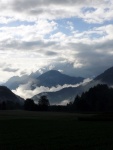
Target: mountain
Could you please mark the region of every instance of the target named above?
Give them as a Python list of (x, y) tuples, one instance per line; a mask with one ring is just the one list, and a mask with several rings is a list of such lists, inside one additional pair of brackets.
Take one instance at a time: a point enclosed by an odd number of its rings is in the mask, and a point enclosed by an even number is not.
[[(29, 82), (37, 82), (37, 78), (41, 75), (40, 71), (35, 71), (37, 72), (34, 72), (29, 75), (15, 76), (12, 77), (5, 83), (3, 85), (8, 87), (8, 88), (12, 90), (16, 90), (20, 85), (27, 84)], [(44, 71), (44, 69), (41, 70)]]
[(93, 80), (98, 81), (99, 81), (108, 85), (113, 85), (113, 67), (112, 67), (108, 69), (103, 73), (98, 76)]
[(78, 83), (83, 82), (84, 78), (80, 77), (73, 77), (63, 74), (58, 71), (54, 70), (51, 70), (39, 76), (37, 79), (38, 83), (37, 81), (37, 86), (42, 86), (49, 87), (49, 88), (53, 86), (56, 87), (58, 85), (64, 86), (62, 85), (66, 84), (70, 84), (73, 85)]
[(12, 90), (14, 90), (20, 86), (20, 85), (28, 83), (30, 81), (34, 80), (34, 78), (31, 78), (33, 77), (26, 75), (24, 75), (20, 77), (18, 76), (14, 76), (9, 79), (5, 84), (4, 82), (4, 86), (6, 86)]
[(0, 86), (0, 103), (1, 105), (4, 101), (8, 107), (8, 109), (12, 108), (13, 106), (14, 108), (18, 106), (22, 106), (24, 103), (24, 99), (23, 99), (20, 97), (14, 94), (11, 90), (4, 86)]
[(75, 96), (79, 91), (80, 93), (79, 88), (75, 87), (74, 88), (72, 87), (67, 87), (69, 88), (64, 88), (61, 90), (54, 92), (46, 92), (38, 94), (32, 97), (32, 99), (33, 99), (35, 103), (37, 103), (40, 97), (40, 96), (45, 95), (47, 96), (50, 102), (50, 104), (53, 104), (51, 105), (55, 104), (59, 104), (63, 101), (68, 100), (73, 101), (75, 98)]
[(32, 89), (32, 90), (36, 88), (37, 87), (43, 86), (51, 88), (49, 87), (51, 87), (59, 85), (70, 84), (72, 84), (73, 85), (81, 82), (85, 79), (81, 77), (73, 77), (63, 74), (58, 71), (54, 70), (49, 70), (51, 71), (48, 71), (40, 75), (38, 71), (37, 72), (33, 74), (33, 73), (29, 75), (24, 75), (20, 77), (18, 76), (11, 77), (4, 85), (5, 86), (6, 86), (12, 90), (14, 90), (19, 87), (19, 86), (23, 84), (27, 84), (29, 81), (31, 86), (30, 88)]
[(90, 88), (95, 86), (99, 84), (107, 84), (108, 86), (112, 86), (113, 84), (113, 67), (110, 68), (106, 70), (95, 78), (90, 82), (84, 86), (79, 86), (80, 89), (81, 87), (83, 92), (84, 92), (89, 90)]
[(14, 76), (12, 77), (3, 85), (6, 86), (11, 89), (16, 89), (19, 85), (20, 84), (25, 84), (27, 79), (27, 76), (20, 77), (18, 76)]
[[(72, 77), (64, 74), (58, 71), (54, 70), (49, 70), (51, 71), (48, 71), (40, 75), (39, 74), (37, 78), (35, 73), (35, 76), (32, 75), (34, 74), (28, 75), (30, 76), (26, 75), (25, 75), (21, 77), (15, 76), (9, 79), (5, 84), (5, 86), (9, 86), (7, 87), (14, 90), (17, 88), (21, 85), (28, 84), (26, 87), (32, 91), (33, 90), (38, 87), (42, 86), (51, 88), (52, 87), (56, 87), (58, 85), (62, 86), (65, 85), (65, 87), (66, 87), (66, 83), (68, 85), (75, 85), (80, 83), (83, 82), (84, 78), (80, 77)], [(75, 92), (74, 92), (76, 88), (75, 89), (70, 87), (71, 88), (65, 88), (62, 90), (57, 92), (48, 92), (48, 96), (52, 104), (52, 100), (53, 102), (54, 103), (61, 102), (62, 100), (73, 99), (73, 98), (75, 94)], [(25, 88), (24, 92), (26, 90)], [(36, 98), (38, 96), (37, 94)], [(29, 84), (27, 83), (31, 83)], [(56, 100), (55, 98), (56, 96)]]
[(59, 103), (65, 100), (70, 100), (70, 101), (74, 100), (74, 99), (78, 93), (79, 95), (83, 92), (86, 92), (87, 91), (92, 87), (96, 86), (98, 84), (102, 84), (113, 85), (113, 67), (110, 68), (103, 73), (98, 76), (91, 81), (85, 85), (81, 85), (77, 87), (71, 87), (65, 88), (56, 92), (50, 92), (42, 93), (38, 94), (33, 97), (34, 101), (37, 102), (40, 96), (46, 94), (48, 96), (48, 100), (49, 99), (51, 104), (52, 104), (56, 103), (54, 102)]

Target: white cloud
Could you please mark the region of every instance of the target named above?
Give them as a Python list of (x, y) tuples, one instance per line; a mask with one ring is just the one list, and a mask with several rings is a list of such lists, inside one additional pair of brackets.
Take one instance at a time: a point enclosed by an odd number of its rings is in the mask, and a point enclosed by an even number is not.
[(31, 85), (33, 85), (33, 83), (35, 87), (35, 83), (37, 81), (30, 81), (26, 84), (21, 85), (15, 90), (13, 90), (11, 91), (18, 95), (26, 99), (26, 98), (30, 98), (37, 94), (44, 92), (53, 92), (58, 91), (64, 88), (73, 87), (77, 87), (81, 85), (84, 85), (91, 81), (93, 79), (88, 79), (90, 78), (86, 79), (82, 82), (78, 84), (74, 85), (70, 85), (64, 84), (63, 86), (59, 85), (58, 85), (55, 87), (50, 87), (52, 88), (42, 86), (38, 87), (37, 87), (33, 90), (31, 89)]
[(61, 102), (56, 105), (63, 105), (63, 106), (67, 105), (70, 101), (69, 100), (65, 100)]
[[(77, 69), (81, 68), (80, 69), (84, 70), (84, 75), (82, 72), (82, 74), (85, 78), (85, 70), (86, 68), (86, 73), (89, 69), (87, 68), (92, 68), (92, 73), (88, 75), (92, 75), (94, 72), (94, 67), (101, 66), (99, 67), (105, 66), (106, 70), (110, 65), (111, 67), (113, 62), (112, 59), (113, 52), (112, 54), (113, 41), (112, 43), (113, 37), (112, 33), (113, 31), (113, 25), (108, 25), (94, 28), (91, 30), (80, 32), (73, 33), (73, 35), (69, 36), (60, 32), (54, 34), (47, 38), (46, 40), (45, 35), (48, 33), (52, 31), (57, 27), (56, 23), (53, 23), (44, 21), (45, 22), (45, 27), (50, 25), (50, 29), (46, 32), (47, 29), (45, 29), (45, 33), (40, 31), (42, 29), (37, 29), (37, 33), (35, 34), (36, 30), (33, 31), (32, 26), (24, 27), (26, 26), (15, 27), (10, 29), (10, 27), (6, 27), (0, 28), (1, 33), (0, 44), (0, 63), (5, 63), (7, 58), (7, 63), (11, 64), (11, 68), (14, 68), (20, 70), (15, 74), (17, 75), (21, 72), (25, 70), (29, 75), (33, 70), (33, 72), (41, 68), (49, 66), (49, 68), (57, 68), (55, 67), (59, 65), (57, 64), (63, 65), (62, 62), (69, 63), (67, 64), (72, 64), (73, 68)], [(58, 70), (65, 70), (65, 66), (63, 69), (60, 65), (57, 69)], [(97, 34), (99, 37), (92, 38), (92, 34)], [(18, 38), (18, 37), (22, 37), (23, 38), (19, 40), (15, 39)], [(4, 65), (3, 65), (1, 69), (3, 72)], [(108, 62), (106, 67), (104, 62)], [(97, 68), (97, 72), (102, 70)], [(9, 74), (9, 78), (11, 75), (13, 74)], [(77, 72), (76, 70), (75, 74), (75, 76)], [(15, 36), (15, 31), (16, 33), (16, 37)], [(81, 76), (81, 74), (78, 75)], [(34, 24), (33, 27), (35, 26)], [(95, 60), (96, 57), (96, 62)], [(3, 76), (4, 77), (7, 75)]]
[[(0, 41), (2, 42), (6, 41), (6, 44), (10, 46), (11, 43), (11, 46), (14, 46), (13, 40), (14, 41), (19, 44), (15, 47), (18, 48), (20, 44), (21, 46), (22, 44), (22, 42), (26, 42), (31, 41), (31, 45), (32, 43), (32, 41), (37, 41), (37, 42), (42, 40), (45, 35), (48, 34), (53, 31), (57, 28), (57, 24), (53, 21), (50, 21), (50, 22), (46, 20), (39, 20), (33, 25), (22, 25), (15, 27), (5, 27), (5, 26), (0, 28)], [(30, 47), (30, 44), (29, 45)]]

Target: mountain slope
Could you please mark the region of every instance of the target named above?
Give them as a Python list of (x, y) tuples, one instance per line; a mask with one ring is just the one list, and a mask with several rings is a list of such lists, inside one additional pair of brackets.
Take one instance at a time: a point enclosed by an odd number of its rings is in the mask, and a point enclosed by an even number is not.
[[(106, 83), (108, 85), (113, 85), (113, 67), (110, 68), (103, 73), (96, 77), (95, 79), (83, 86), (84, 85), (81, 85), (78, 87), (65, 88), (56, 92), (47, 92), (46, 95), (47, 93), (47, 95), (49, 99), (51, 104), (57, 102), (55, 103), (60, 103), (61, 101), (68, 100), (74, 100), (74, 98), (75, 98), (77, 94), (82, 94), (80, 93), (85, 92), (89, 90), (89, 88), (96, 86), (97, 84), (101, 84)], [(34, 101), (38, 101), (38, 99), (41, 95), (45, 94), (45, 93), (41, 93), (37, 95), (36, 95), (33, 97)]]
[[(41, 75), (39, 75), (38, 70), (36, 74), (35, 72), (33, 76), (33, 74), (29, 75), (25, 75), (20, 77), (18, 76), (11, 77), (4, 85), (5, 86), (6, 86), (12, 90), (14, 90), (19, 87), (19, 86), (23, 84), (28, 84), (26, 83), (31, 82), (31, 87), (30, 87), (32, 90), (36, 88), (37, 87), (42, 86), (49, 87), (49, 88), (54, 86), (67, 84), (71, 84), (73, 85), (81, 82), (85, 79), (81, 77), (71, 77), (67, 75), (63, 74), (58, 71), (54, 70), (52, 70), (47, 72), (46, 72)], [(37, 78), (36, 76), (37, 73)]]
[(47, 95), (48, 98), (50, 102), (50, 104), (60, 104), (62, 101), (67, 100), (73, 101), (75, 99), (75, 95), (79, 92), (80, 94), (80, 92), (79, 88), (75, 87), (76, 88), (69, 87), (67, 88), (65, 88), (61, 90), (54, 92), (47, 92), (38, 94), (32, 97), (33, 100), (37, 103), (41, 95)]
[(99, 84), (97, 85), (92, 88), (91, 88), (86, 92), (79, 97), (76, 98), (74, 102), (74, 105), (77, 110), (82, 111), (96, 111), (100, 112), (102, 111), (106, 112), (113, 111), (113, 88), (109, 88), (106, 84)]
[(50, 70), (52, 71), (49, 71), (41, 75), (37, 78), (38, 84), (37, 82), (37, 86), (43, 86), (50, 87), (54, 86), (54, 87), (58, 85), (71, 84), (73, 85), (81, 82), (85, 79), (81, 77), (71, 77), (67, 75), (63, 74), (58, 71), (54, 70)]
[(84, 86), (79, 86), (79, 88), (81, 88), (83, 92), (87, 91), (92, 87), (96, 86), (98, 84), (107, 84), (109, 86), (113, 85), (113, 67), (110, 68), (106, 70), (91, 81)]
[(9, 105), (14, 105), (12, 106), (17, 105), (23, 105), (24, 103), (24, 99), (23, 99), (20, 97), (16, 95), (10, 90), (6, 87), (4, 86), (0, 86), (0, 104), (3, 102), (5, 102)]
[(103, 73), (98, 76), (94, 79), (94, 80), (98, 81), (97, 80), (107, 84), (108, 85), (113, 85), (113, 67), (112, 67), (108, 69)]
[(28, 83), (29, 81), (33, 80), (30, 76), (26, 75), (20, 77), (18, 76), (14, 76), (9, 79), (4, 85), (5, 86), (6, 86), (12, 90), (14, 90), (19, 87), (19, 85)]

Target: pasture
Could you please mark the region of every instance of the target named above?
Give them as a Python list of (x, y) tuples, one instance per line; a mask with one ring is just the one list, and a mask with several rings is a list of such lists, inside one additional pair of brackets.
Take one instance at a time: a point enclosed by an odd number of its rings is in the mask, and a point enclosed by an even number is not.
[(91, 118), (95, 116), (94, 114), (83, 114), (67, 113), (45, 112), (37, 112), (17, 111), (0, 111), (0, 150), (113, 150), (113, 121), (105, 121), (107, 120), (99, 121), (95, 121), (88, 119), (78, 119), (81, 118)]

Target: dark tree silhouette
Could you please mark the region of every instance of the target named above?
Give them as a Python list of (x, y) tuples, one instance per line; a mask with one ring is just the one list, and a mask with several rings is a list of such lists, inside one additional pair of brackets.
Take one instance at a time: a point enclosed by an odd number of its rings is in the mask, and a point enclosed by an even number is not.
[(113, 89), (108, 87), (107, 85), (103, 84), (98, 84), (97, 86), (93, 86), (95, 87), (88, 89), (90, 90), (86, 92), (81, 95), (81, 97), (76, 96), (78, 97), (76, 97), (74, 102), (73, 105), (73, 106), (75, 110), (84, 111), (113, 111)]
[(31, 99), (26, 99), (24, 103), (24, 109), (27, 110), (31, 111), (35, 110), (35, 105), (33, 100)]
[(6, 110), (6, 102), (4, 100), (1, 105), (2, 110)]
[(43, 95), (44, 96), (41, 96), (38, 102), (38, 107), (39, 105), (40, 110), (45, 111), (49, 110), (48, 109), (48, 106), (50, 106), (49, 100), (48, 100), (47, 96)]

